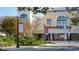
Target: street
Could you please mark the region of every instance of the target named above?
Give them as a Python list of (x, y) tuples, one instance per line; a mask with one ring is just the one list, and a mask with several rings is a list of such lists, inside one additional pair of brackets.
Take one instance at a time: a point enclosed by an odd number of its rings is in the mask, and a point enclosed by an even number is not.
[(1, 51), (79, 51), (79, 42), (77, 41), (78, 42), (74, 41), (73, 41), (70, 43), (66, 41), (55, 41), (56, 44), (45, 44), (41, 46), (20, 46), (20, 48), (13, 47), (9, 48), (1, 48)]
[(39, 47), (31, 48), (33, 47), (27, 48), (20, 48), (12, 49), (14, 48), (3, 49), (0, 51), (79, 51), (79, 47), (73, 46), (55, 46), (53, 47), (41, 47), (37, 48)]

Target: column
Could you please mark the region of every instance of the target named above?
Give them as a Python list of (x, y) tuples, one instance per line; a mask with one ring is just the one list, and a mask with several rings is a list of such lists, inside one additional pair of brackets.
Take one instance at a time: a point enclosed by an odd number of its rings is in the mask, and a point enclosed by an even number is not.
[(70, 31), (68, 34), (68, 38), (70, 41)]
[(67, 39), (67, 34), (65, 32), (64, 37), (65, 42)]
[(48, 42), (50, 39), (50, 35), (48, 33)]
[(55, 39), (57, 39), (58, 38), (56, 33), (55, 35)]
[(50, 41), (52, 41), (52, 33), (50, 33)]

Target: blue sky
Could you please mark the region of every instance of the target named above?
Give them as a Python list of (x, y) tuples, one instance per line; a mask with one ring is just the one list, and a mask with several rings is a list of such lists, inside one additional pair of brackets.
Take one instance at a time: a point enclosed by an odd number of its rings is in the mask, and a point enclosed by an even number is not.
[(17, 8), (15, 7), (0, 7), (0, 16), (14, 16), (18, 15), (17, 10)]
[[(17, 7), (0, 7), (0, 16), (18, 16)], [(37, 17), (39, 17), (44, 16), (40, 13), (35, 15)]]

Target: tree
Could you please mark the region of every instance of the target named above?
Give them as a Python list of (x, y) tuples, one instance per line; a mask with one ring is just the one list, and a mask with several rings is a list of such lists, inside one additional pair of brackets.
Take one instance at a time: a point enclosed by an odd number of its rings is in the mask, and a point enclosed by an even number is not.
[[(66, 7), (66, 10), (73, 15), (77, 14), (78, 12), (79, 14), (79, 7)], [(77, 13), (74, 13), (75, 10)]]
[(79, 18), (78, 17), (75, 17), (71, 18), (72, 25), (76, 25), (77, 27), (79, 20)]
[(2, 19), (1, 28), (3, 31), (4, 32), (7, 34), (11, 35), (15, 33), (16, 31), (16, 17), (5, 17), (3, 21)]
[[(79, 17), (75, 14), (79, 14), (79, 7), (66, 7), (66, 10), (71, 14), (76, 16), (72, 18), (71, 19), (72, 24), (77, 26), (79, 21)], [(74, 15), (73, 11), (77, 11), (76, 12)]]
[[(45, 15), (49, 9), (49, 7), (18, 7), (17, 10), (19, 11), (23, 11), (21, 10), (25, 11), (27, 8), (28, 10), (33, 12), (33, 14), (42, 13)], [(53, 9), (53, 8), (52, 7), (52, 9)]]
[(78, 31), (79, 29), (79, 17), (75, 17), (71, 18), (72, 25), (78, 26), (77, 27)]

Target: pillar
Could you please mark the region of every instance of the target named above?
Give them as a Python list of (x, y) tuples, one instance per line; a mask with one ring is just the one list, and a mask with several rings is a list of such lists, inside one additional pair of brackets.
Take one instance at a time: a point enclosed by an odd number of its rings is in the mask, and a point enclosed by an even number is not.
[(50, 33), (50, 41), (52, 41), (52, 33)]
[(67, 39), (67, 34), (65, 32), (64, 37), (65, 42)]
[(68, 38), (70, 41), (70, 31), (68, 34)]
[(57, 39), (58, 38), (56, 33), (55, 35), (55, 39)]
[(50, 40), (49, 33), (47, 36), (47, 40), (49, 41)]

